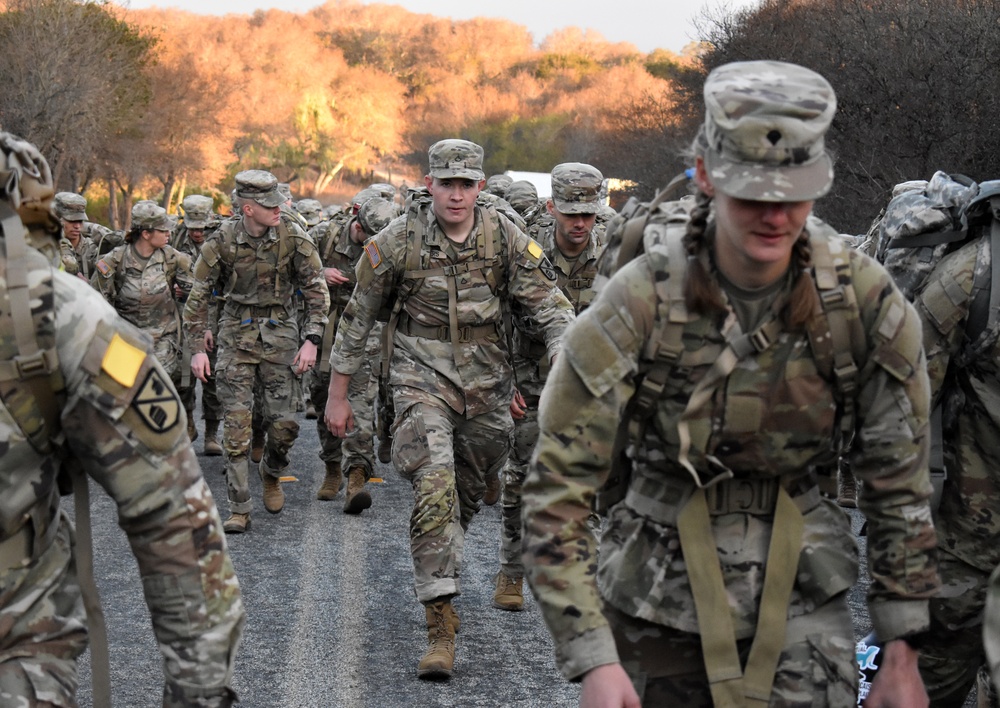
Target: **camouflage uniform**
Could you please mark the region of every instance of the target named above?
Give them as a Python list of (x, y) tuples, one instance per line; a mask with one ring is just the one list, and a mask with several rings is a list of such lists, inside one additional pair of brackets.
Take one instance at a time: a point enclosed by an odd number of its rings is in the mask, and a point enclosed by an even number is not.
[[(187, 293), (191, 286), (191, 258), (169, 246), (155, 249), (148, 258), (141, 258), (133, 241), (115, 249), (97, 262), (92, 283), (120, 315), (153, 338), (155, 354), (176, 385), (180, 379), (181, 347), (181, 329), (177, 290)], [(171, 230), (172, 224), (162, 208), (151, 204), (138, 204), (133, 210), (133, 238), (138, 238), (137, 229), (153, 228)]]
[[(537, 408), (549, 368), (544, 341), (527, 333), (530, 329), (530, 315), (526, 329), (520, 326), (526, 314), (514, 307), (513, 320), (515, 326), (513, 335), (514, 365), (516, 385), (526, 404), (523, 418), (516, 419), (512, 450), (503, 474), (501, 546), (501, 573), (519, 583), (524, 574), (521, 544), (522, 487), (538, 435)], [(592, 229), (589, 241), (579, 254), (569, 257), (557, 245), (556, 223), (552, 221), (547, 229), (538, 234), (538, 241), (555, 272), (557, 284), (578, 314), (588, 307), (593, 297), (592, 285), (597, 271), (597, 261), (603, 245)], [(552, 207), (564, 214), (595, 214), (598, 209), (598, 190), (603, 178), (597, 168), (579, 163), (564, 163), (552, 169)], [(498, 586), (505, 581), (498, 577)]]
[[(187, 195), (182, 202), (184, 217), (178, 224), (171, 238), (173, 247), (190, 258), (192, 263), (196, 262), (205, 240), (222, 223), (222, 217), (212, 212), (214, 201), (209, 197), (201, 195)], [(215, 432), (222, 417), (222, 408), (218, 398), (215, 371), (218, 349), (214, 348), (207, 352), (212, 372), (202, 387), (202, 411), (206, 426), (206, 454), (221, 454), (221, 448), (216, 447)], [(179, 391), (189, 419), (189, 425), (193, 427), (197, 380), (190, 373), (191, 342), (184, 338), (181, 384)], [(213, 298), (209, 306), (209, 319), (213, 340), (218, 337), (219, 299)], [(191, 235), (192, 230), (202, 230), (201, 241), (195, 241)]]
[[(310, 239), (294, 224), (282, 218), (280, 226), (268, 228), (259, 239), (249, 235), (243, 217), (226, 220), (204, 244), (194, 269), (195, 283), (184, 312), (185, 328), (194, 353), (204, 352), (203, 332), (210, 327), (209, 308), (214, 292), (223, 292), (224, 300), (219, 322), (217, 380), (224, 407), (224, 452), (231, 513), (248, 515), (253, 506), (250, 498), (248, 449), (250, 441), (254, 383), (258, 381), (264, 393), (260, 402), (268, 436), (260, 474), (276, 481), (288, 464), (288, 452), (297, 436), (298, 426), (295, 416), (302, 399), (300, 384), (291, 366), (303, 338), (321, 337), (330, 303), (323, 281), (319, 257)], [(274, 176), (256, 169), (236, 175), (239, 195), (269, 207), (280, 205), (282, 198), (273, 187)], [(309, 309), (306, 325), (301, 333), (296, 321), (294, 295), (300, 289)]]
[[(989, 236), (967, 244), (940, 262), (915, 301), (921, 317), (933, 400), (937, 402), (946, 392), (944, 450), (947, 475), (939, 508), (935, 517), (943, 587), (938, 597), (931, 600), (931, 638), (921, 648), (920, 669), (933, 706), (962, 706), (986, 657), (980, 639), (989, 575), (1000, 563), (1000, 407), (997, 403), (1000, 392), (1000, 340), (969, 361), (965, 332), (976, 269), (990, 269)], [(981, 700), (988, 687), (980, 685), (980, 706), (996, 705), (996, 698)]]
[[(542, 330), (550, 358), (556, 350), (563, 330), (572, 318), (572, 308), (555, 286), (554, 277), (540, 247), (492, 209), (475, 205), (472, 231), (462, 244), (450, 241), (429, 202), (415, 198), (406, 217), (398, 218), (365, 246), (365, 255), (357, 265), (357, 287), (343, 314), (331, 360), (332, 368), (341, 376), (352, 376), (362, 364), (368, 336), (383, 305), (402, 297), (389, 370), (396, 415), (393, 427), (392, 460), (397, 471), (412, 484), (415, 496), (410, 532), (417, 598), (427, 606), (430, 629), (433, 604), (458, 594), (464, 535), (485, 491), (485, 476), (499, 471), (508, 453), (512, 422), (508, 408), (512, 393), (511, 371), (501, 332), (504, 303), (509, 298), (534, 315), (535, 331)], [(464, 140), (444, 140), (431, 147), (429, 179), (482, 181), (482, 148)], [(404, 277), (417, 231), (422, 233), (418, 267), (427, 271), (425, 278)], [(449, 602), (447, 609), (448, 625), (458, 626)]]
[[(855, 444), (850, 455), (855, 473), (866, 483), (858, 504), (868, 517), (872, 622), (881, 637), (889, 640), (926, 630), (929, 599), (937, 590), (927, 467), (928, 385), (915, 312), (878, 264), (825, 234), (820, 222), (811, 220), (804, 229), (812, 253), (835, 259), (839, 279), (824, 270), (823, 286), (812, 268), (801, 274), (813, 288), (849, 285), (845, 301), (858, 303), (841, 313), (858, 368), (853, 392), (839, 389), (823, 375), (815, 348), (829, 339), (789, 329), (780, 315), (800, 274), (786, 273), (760, 294), (722, 283), (720, 314), (687, 311), (684, 286), (697, 261), (703, 275), (713, 255), (714, 216), (698, 238), (682, 224), (661, 223), (646, 226), (644, 254), (627, 264), (605, 287), (569, 331), (539, 403), (539, 439), (524, 488), (524, 560), (533, 591), (555, 640), (558, 665), (568, 679), (620, 661), (646, 705), (713, 705), (705, 664), (730, 668), (729, 646), (737, 673), (715, 678), (739, 679), (756, 638), (773, 641), (775, 664), (755, 674), (767, 680), (762, 699), (774, 705), (853, 706), (858, 678), (853, 631), (845, 596), (857, 578), (857, 549), (847, 516), (817, 491), (813, 467), (835, 453), (845, 410), (854, 409)], [(706, 81), (705, 142), (700, 160), (715, 189), (731, 198), (768, 202), (808, 201), (822, 195), (833, 181), (821, 137), (833, 118), (832, 88), (817, 73), (778, 62), (750, 62), (717, 68)], [(681, 344), (661, 390), (651, 397), (648, 417), (631, 430), (625, 445), (631, 475), (623, 500), (611, 508), (599, 549), (586, 522), (595, 492), (608, 477), (625, 406), (636, 392), (637, 372), (648, 373), (669, 344)], [(788, 583), (780, 596), (769, 595), (772, 578)], [(761, 135), (780, 143), (763, 153), (758, 151)], [(712, 598), (692, 588), (709, 586)], [(691, 253), (681, 238), (692, 234)], [(712, 691), (734, 683), (718, 680)]]
[[(89, 281), (93, 274), (98, 253), (96, 243), (81, 230), (75, 245), (65, 233), (64, 228), (64, 236), (59, 241), (59, 249), (63, 267), (65, 271), (73, 275), (79, 275)], [(86, 222), (86, 199), (81, 195), (69, 192), (61, 192), (56, 194), (53, 203), (53, 212), (58, 219), (65, 222)]]
[[(330, 380), (329, 356), (337, 329), (355, 286), (355, 268), (363, 253), (362, 244), (352, 238), (352, 229), (357, 223), (368, 237), (376, 235), (394, 217), (394, 207), (385, 199), (375, 197), (365, 201), (358, 214), (336, 228), (319, 228), (314, 231), (324, 269), (335, 268), (350, 281), (329, 287), (331, 308), (318, 359), (319, 365), (309, 378), (311, 399), (318, 409), (325, 408)], [(342, 439), (332, 435), (322, 418), (316, 421), (321, 447), (319, 456), (327, 465), (328, 470), (348, 472), (355, 468), (360, 468), (366, 481), (371, 478), (374, 467), (373, 433), (374, 427), (374, 406), (377, 390), (377, 376), (381, 359), (381, 347), (382, 323), (376, 323), (369, 334), (362, 363), (350, 380), (348, 399), (355, 413), (355, 430)]]
[[(41, 255), (30, 253), (18, 266), (26, 275), (36, 343), (59, 363), (52, 374), (33, 387), (16, 376), (0, 375), (0, 627), (0, 702), (4, 705), (76, 705), (77, 661), (87, 645), (86, 618), (76, 574), (73, 527), (60, 509), (57, 476), (65, 464), (91, 476), (117, 503), (120, 524), (136, 557), (166, 673), (163, 706), (230, 706), (236, 698), (229, 685), (246, 615), (214, 501), (184, 431), (184, 413), (166, 374), (154, 357), (148, 338), (120, 319), (92, 288), (73, 277), (52, 270)], [(19, 354), (9, 295), (15, 284), (7, 275), (7, 240), (0, 241), (0, 361), (8, 368)], [(38, 385), (51, 385), (63, 442), (57, 446), (39, 413)]]

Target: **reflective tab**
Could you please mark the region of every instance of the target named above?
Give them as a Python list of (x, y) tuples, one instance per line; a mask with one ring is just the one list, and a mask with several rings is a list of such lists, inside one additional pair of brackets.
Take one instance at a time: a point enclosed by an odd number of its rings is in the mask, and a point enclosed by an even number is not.
[(137, 375), (146, 357), (146, 352), (130, 344), (116, 333), (111, 340), (102, 360), (102, 369), (114, 380), (123, 386), (130, 388), (134, 385)]

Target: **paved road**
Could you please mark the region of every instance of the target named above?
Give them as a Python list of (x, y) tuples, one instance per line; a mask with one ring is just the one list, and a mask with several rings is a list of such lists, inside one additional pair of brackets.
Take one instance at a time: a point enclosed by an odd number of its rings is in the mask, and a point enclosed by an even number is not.
[[(243, 705), (253, 708), (452, 706), (576, 706), (579, 687), (563, 680), (555, 668), (552, 644), (534, 601), (528, 598), (524, 613), (505, 612), (492, 608), (492, 578), (497, 568), (500, 521), (499, 506), (485, 507), (473, 522), (466, 540), (463, 592), (455, 604), (463, 622), (457, 645), (456, 671), (449, 683), (430, 683), (416, 679), (416, 665), (427, 644), (423, 609), (413, 594), (407, 529), (412, 503), (411, 487), (387, 466), (377, 468), (385, 482), (372, 485), (373, 507), (357, 517), (342, 513), (343, 492), (333, 503), (314, 499), (323, 474), (314, 422), (301, 419), (300, 437), (292, 451), (289, 471), (298, 481), (285, 483), (286, 506), (278, 516), (266, 513), (260, 500), (260, 480), (250, 480), (255, 503), (250, 534), (228, 537), (249, 617), (233, 680)], [(110, 636), (114, 706), (152, 708), (160, 706), (161, 670), (137, 571), (124, 534), (118, 529), (113, 503), (92, 483), (92, 512), (95, 542), (95, 569)], [(225, 519), (226, 496), (221, 457), (198, 457)], [(80, 706), (91, 706), (89, 666), (86, 656), (81, 671)]]
[[(342, 495), (330, 503), (313, 498), (323, 475), (314, 423), (303, 418), (300, 436), (292, 452), (289, 473), (298, 480), (285, 483), (286, 507), (280, 515), (267, 514), (260, 501), (260, 480), (251, 479), (255, 505), (251, 533), (229, 537), (230, 548), (243, 590), (248, 620), (233, 682), (243, 705), (252, 708), (362, 708), (507, 706), (559, 708), (577, 705), (580, 688), (563, 680), (555, 669), (552, 644), (530, 592), (524, 613), (502, 612), (491, 607), (492, 579), (498, 564), (499, 507), (485, 507), (473, 522), (466, 540), (463, 592), (455, 604), (462, 619), (454, 677), (445, 684), (417, 680), (415, 666), (427, 643), (422, 607), (414, 598), (407, 532), (412, 500), (411, 487), (387, 466), (378, 466), (384, 482), (372, 485), (373, 507), (357, 517), (342, 514)], [(110, 638), (114, 703), (119, 708), (159, 708), (162, 674), (136, 567), (123, 533), (118, 529), (113, 503), (96, 488), (92, 490), (96, 570)], [(207, 479), (224, 512), (227, 505), (221, 457), (199, 457)], [(867, 577), (865, 573), (850, 595), (858, 638), (871, 631), (864, 599)], [(92, 706), (88, 656), (81, 665), (80, 706)], [(854, 530), (861, 529), (861, 515), (852, 511)]]

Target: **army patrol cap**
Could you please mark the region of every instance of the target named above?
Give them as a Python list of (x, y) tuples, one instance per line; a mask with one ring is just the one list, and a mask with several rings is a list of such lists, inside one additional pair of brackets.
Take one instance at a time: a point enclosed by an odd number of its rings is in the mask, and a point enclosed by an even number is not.
[(323, 213), (328, 219), (344, 211), (343, 207), (337, 204), (332, 204), (324, 208)]
[(813, 71), (794, 64), (774, 61), (732, 62), (713, 70), (705, 81), (704, 94), (706, 109), (704, 136), (707, 144), (704, 157), (708, 177), (717, 190), (735, 198), (772, 202), (808, 201), (819, 198), (830, 190), (834, 177), (832, 159), (825, 149), (824, 136), (832, 121), (836, 108), (835, 92), (825, 78)]
[(237, 196), (243, 199), (250, 199), (267, 208), (277, 207), (286, 201), (286, 197), (279, 191), (277, 178), (270, 172), (262, 170), (247, 170), (237, 174), (235, 178)]
[(600, 191), (603, 180), (603, 174), (591, 165), (580, 163), (563, 163), (554, 167), (551, 173), (552, 200), (557, 210), (564, 214), (597, 214), (600, 210)]
[(87, 221), (87, 216), (86, 212), (87, 200), (82, 195), (71, 192), (59, 192), (54, 196), (53, 206), (56, 216), (60, 219), (71, 222), (80, 221)]
[(188, 195), (183, 200), (181, 205), (184, 215), (184, 225), (191, 229), (205, 229), (211, 221), (214, 202), (212, 198), (202, 195)]
[(513, 183), (513, 179), (509, 176), (504, 174), (491, 175), (486, 181), (486, 190), (495, 195), (501, 197), (506, 198), (509, 187)]
[(375, 191), (383, 198), (390, 201), (394, 200), (397, 192), (395, 187), (388, 183), (373, 183), (367, 188)]
[(131, 222), (133, 228), (139, 228), (145, 231), (159, 230), (170, 231), (173, 227), (173, 223), (165, 209), (148, 200), (144, 200), (135, 204), (131, 213)]
[(289, 183), (281, 183), (279, 182), (277, 186), (278, 191), (284, 196), (286, 201), (290, 201), (293, 199), (292, 194)]
[(353, 214), (358, 214), (361, 206), (368, 200), (372, 198), (381, 197), (378, 191), (369, 187), (361, 190), (353, 197), (351, 204)]
[(323, 209), (322, 205), (318, 200), (312, 199), (301, 199), (295, 205), (295, 209), (305, 220), (309, 226), (314, 226), (320, 223), (323, 217)]
[(508, 189), (506, 199), (516, 211), (523, 215), (529, 209), (537, 205), (538, 201), (537, 189), (532, 182), (525, 180), (519, 180), (512, 182)]
[(443, 179), (454, 178), (469, 179), (478, 182), (485, 179), (485, 174), (482, 169), (483, 165), (484, 152), (482, 147), (469, 141), (458, 139), (448, 139), (437, 142), (429, 148), (429, 175), (433, 178)]
[(358, 221), (362, 228), (369, 237), (378, 234), (396, 215), (396, 209), (392, 203), (382, 197), (374, 197), (365, 201), (361, 206), (357, 215)]

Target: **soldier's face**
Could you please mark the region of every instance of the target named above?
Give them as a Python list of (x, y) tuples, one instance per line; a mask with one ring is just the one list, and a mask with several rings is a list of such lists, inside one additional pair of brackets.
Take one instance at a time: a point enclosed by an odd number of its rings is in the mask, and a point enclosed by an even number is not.
[(447, 226), (458, 227), (471, 226), (474, 220), (474, 208), (477, 196), (486, 182), (459, 178), (433, 178), (426, 176), (425, 183), (433, 201), (433, 209), (437, 219)]
[(203, 243), (205, 238), (205, 229), (188, 229), (188, 235), (192, 242), (199, 244)]
[(150, 231), (144, 231), (143, 236), (148, 238), (150, 245), (155, 249), (162, 248), (169, 244), (170, 230), (155, 229)]
[(246, 217), (259, 226), (265, 228), (276, 226), (280, 223), (280, 206), (266, 207), (252, 200), (250, 203), (244, 206), (244, 213)]
[(585, 249), (590, 239), (590, 235), (596, 220), (596, 214), (565, 214), (556, 209), (553, 201), (549, 200), (546, 205), (555, 222), (555, 237), (557, 245), (563, 253), (570, 256), (577, 255)]
[(83, 221), (73, 221), (61, 220), (64, 234), (68, 239), (74, 242), (80, 238), (83, 228)]

